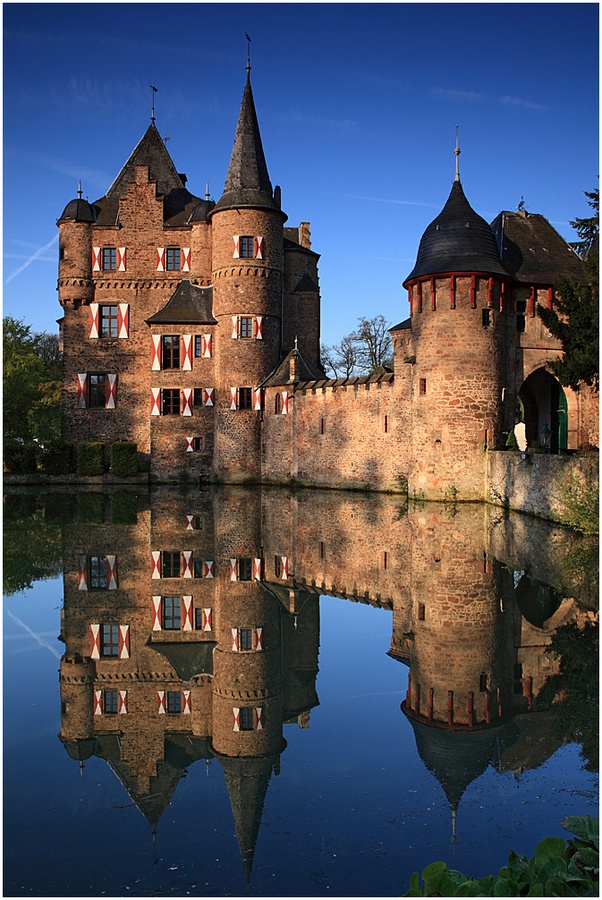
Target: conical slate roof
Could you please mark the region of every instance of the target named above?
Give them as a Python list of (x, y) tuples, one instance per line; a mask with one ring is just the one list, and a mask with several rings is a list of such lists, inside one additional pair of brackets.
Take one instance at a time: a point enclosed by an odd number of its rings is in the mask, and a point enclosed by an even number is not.
[(150, 179), (157, 182), (157, 190), (159, 194), (168, 195), (172, 190), (184, 188), (184, 184), (178, 172), (154, 123), (151, 123), (147, 130), (133, 151), (105, 196), (110, 197), (118, 197), (126, 193), (128, 183), (135, 180), (135, 166), (140, 165), (148, 165)]
[(250, 81), (249, 76), (247, 78), (229, 166), (222, 196), (213, 211), (240, 207), (279, 209), (279, 205), (274, 198), (263, 149)]
[(92, 223), (96, 221), (96, 212), (93, 206), (81, 197), (79, 197), (70, 201), (65, 208), (59, 220), (70, 219), (79, 222), (88, 222)]
[(417, 278), (448, 273), (483, 273), (508, 277), (508, 273), (502, 264), (495, 236), (489, 224), (473, 210), (466, 198), (460, 180), (455, 179), (449, 197), (442, 211), (427, 228), (421, 239), (415, 266), (403, 285)]

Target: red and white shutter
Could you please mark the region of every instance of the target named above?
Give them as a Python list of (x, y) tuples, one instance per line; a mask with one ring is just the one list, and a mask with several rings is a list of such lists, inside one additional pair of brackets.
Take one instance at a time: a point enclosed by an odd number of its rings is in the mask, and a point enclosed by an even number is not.
[(182, 713), (188, 715), (191, 713), (191, 694), (190, 690), (182, 690)]
[(118, 695), (118, 714), (127, 714), (128, 710), (127, 697), (127, 690), (119, 690)]
[(161, 551), (151, 551), (151, 579), (161, 579)]
[(182, 394), (182, 416), (189, 417), (193, 415), (193, 388), (183, 388), (181, 392)]
[(105, 407), (108, 409), (116, 409), (117, 374), (108, 374), (107, 377), (106, 400)]
[(236, 653), (239, 649), (238, 634), (238, 628), (231, 628), (231, 650)]
[(190, 248), (181, 248), (181, 270), (184, 272), (190, 272), (191, 251)]
[(193, 551), (188, 550), (186, 551), (182, 551), (181, 555), (182, 569), (182, 578), (193, 578), (193, 570), (192, 559)]
[(89, 308), (89, 339), (97, 339), (99, 336), (99, 303), (90, 303)]
[(157, 694), (158, 713), (161, 715), (166, 714), (166, 702), (165, 691), (158, 691)]
[(263, 316), (257, 316), (254, 321), (255, 331), (255, 336), (256, 340), (263, 340)]
[(130, 625), (119, 625), (119, 659), (126, 659), (130, 658)]
[(253, 716), (254, 728), (257, 730), (263, 730), (263, 707), (256, 707), (253, 712)]
[(261, 626), (255, 629), (255, 645), (254, 649), (258, 651), (263, 651), (263, 643), (262, 634), (263, 630)]
[(86, 408), (86, 391), (87, 373), (81, 373), (77, 375), (77, 404), (78, 408)]
[(203, 388), (203, 402), (205, 406), (214, 406), (215, 398), (215, 388), (211, 387), (212, 388)]
[(238, 316), (231, 316), (231, 339), (238, 339)]
[(107, 571), (107, 586), (111, 591), (118, 588), (116, 555), (106, 555)]
[(287, 391), (282, 391), (282, 403), (281, 414), (288, 414), (289, 396)]
[(202, 334), (202, 358), (212, 358), (213, 342), (213, 338), (211, 334)]
[[(185, 441), (186, 439), (186, 452), (193, 452), (194, 448), (194, 436), (186, 436)], [(192, 528), (192, 525), (188, 527)], [(191, 518), (193, 517), (188, 517)]]
[(261, 576), (262, 560), (259, 558), (253, 558), (253, 580), (261, 581)]
[(237, 236), (233, 236), (233, 258), (240, 258), (240, 236), (235, 235)]
[(182, 596), (183, 612), (183, 618), (182, 631), (193, 631), (193, 599), (191, 595)]
[(208, 560), (203, 561), (203, 578), (215, 578), (215, 565), (214, 561)]
[(80, 556), (78, 562), (78, 590), (83, 591), (88, 591), (87, 578), (87, 556)]
[(186, 334), (181, 336), (182, 363), (181, 367), (183, 371), (192, 371), (192, 352), (193, 348), (192, 343), (192, 335)]
[(151, 336), (152, 341), (151, 360), (151, 371), (157, 371), (161, 370), (161, 335), (153, 334)]
[(230, 581), (238, 581), (238, 566), (237, 559), (230, 559)]
[(94, 715), (103, 715), (103, 694), (102, 690), (94, 690)]
[(100, 624), (90, 624), (90, 657), (93, 659), (100, 659)]
[(240, 731), (240, 709), (235, 707), (232, 709), (233, 715), (233, 731), (237, 732)]
[(289, 576), (288, 571), (288, 558), (285, 556), (281, 556), (281, 579), (284, 580), (288, 579)]
[(212, 608), (202, 608), (202, 631), (211, 631), (213, 626), (212, 619)]
[(165, 248), (157, 248), (156, 262), (157, 266), (157, 271), (161, 271), (161, 272), (165, 271)]
[(121, 247), (117, 249), (117, 271), (124, 272), (126, 271), (126, 247)]
[(161, 412), (161, 388), (151, 388), (151, 416), (160, 416)]
[(97, 272), (101, 270), (101, 247), (92, 247), (92, 271)]
[(121, 303), (118, 306), (118, 339), (125, 339), (129, 338), (129, 304)]
[(255, 239), (255, 257), (258, 259), (264, 259), (264, 237), (258, 235)]
[(230, 410), (237, 410), (237, 387), (230, 387)]
[(253, 409), (256, 411), (261, 411), (262, 407), (262, 392), (261, 388), (253, 388)]
[(162, 631), (162, 596), (152, 596), (152, 631)]
[[(186, 518), (186, 530), (194, 530), (194, 515), (188, 515), (187, 513)], [(192, 439), (189, 438), (185, 439), (187, 440), (187, 441)]]

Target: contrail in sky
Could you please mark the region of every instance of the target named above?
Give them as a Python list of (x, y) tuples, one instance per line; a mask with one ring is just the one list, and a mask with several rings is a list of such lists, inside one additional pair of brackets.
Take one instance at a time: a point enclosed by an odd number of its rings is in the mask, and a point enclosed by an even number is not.
[(56, 234), (49, 243), (35, 251), (29, 258), (6, 279), (6, 283), (8, 283), (18, 275), (34, 261), (38, 258), (58, 241), (58, 234)]
[(31, 629), (8, 609), (6, 609), (6, 613), (32, 637), (39, 645), (48, 650), (59, 659), (61, 658), (61, 653), (54, 647), (35, 634)]

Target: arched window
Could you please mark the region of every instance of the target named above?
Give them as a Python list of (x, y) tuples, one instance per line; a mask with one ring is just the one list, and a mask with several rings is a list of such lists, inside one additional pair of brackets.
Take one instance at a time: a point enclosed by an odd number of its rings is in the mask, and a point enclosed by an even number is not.
[(281, 414), (282, 410), (282, 397), (281, 393), (277, 392), (275, 396), (275, 414)]

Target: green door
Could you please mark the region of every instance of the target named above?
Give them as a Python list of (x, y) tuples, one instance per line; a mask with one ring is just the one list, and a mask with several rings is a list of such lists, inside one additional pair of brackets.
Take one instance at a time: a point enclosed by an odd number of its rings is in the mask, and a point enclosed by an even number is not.
[(568, 448), (568, 406), (565, 392), (559, 384), (558, 409), (558, 453), (566, 452)]

